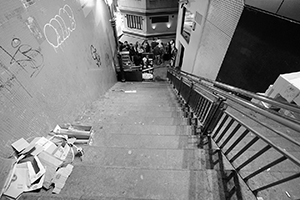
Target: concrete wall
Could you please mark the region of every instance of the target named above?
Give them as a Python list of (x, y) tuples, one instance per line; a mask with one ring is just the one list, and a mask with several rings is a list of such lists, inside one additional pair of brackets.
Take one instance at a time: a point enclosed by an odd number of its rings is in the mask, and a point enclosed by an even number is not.
[(113, 33), (109, 20), (109, 13), (103, 1), (55, 0), (35, 0), (29, 1), (11, 0), (9, 1), (0, 1), (0, 100), (1, 104), (0, 111), (0, 156), (8, 156), (11, 152), (10, 143), (22, 137), (27, 138), (45, 134), (52, 130), (57, 123), (64, 122), (73, 122), (88, 105), (102, 94), (116, 82), (116, 78), (113, 63), (115, 48)]
[[(183, 9), (180, 9), (178, 18), (177, 37), (177, 47), (180, 47), (181, 43), (185, 49), (185, 54), (183, 59), (182, 70), (201, 76), (215, 80), (233, 35), (244, 6), (243, 0), (198, 0), (200, 1), (190, 2), (184, 6), (195, 15), (200, 16), (201, 20), (196, 22), (196, 26), (194, 31), (192, 31), (189, 44), (188, 44), (181, 34)], [(177, 58), (177, 65), (179, 61), (180, 48)]]

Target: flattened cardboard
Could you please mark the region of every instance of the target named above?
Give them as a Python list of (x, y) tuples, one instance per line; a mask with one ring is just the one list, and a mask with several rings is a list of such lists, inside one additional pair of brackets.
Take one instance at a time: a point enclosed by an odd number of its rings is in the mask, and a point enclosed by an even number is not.
[(12, 144), (11, 145), (18, 153), (20, 152), (29, 146), (29, 144), (24, 138), (20, 138), (20, 139), (16, 141)]
[(67, 179), (70, 175), (73, 169), (73, 165), (68, 164), (66, 167), (61, 168), (57, 171), (53, 180), (53, 181), (55, 185), (54, 191), (53, 189), (52, 193), (58, 194), (64, 186)]
[(30, 154), (34, 156), (36, 156), (43, 151), (43, 146), (42, 146), (38, 144), (37, 143), (34, 147), (34, 148), (31, 152)]
[(43, 185), (44, 188), (49, 189), (50, 186), (52, 182), (54, 175), (55, 177), (56, 170), (58, 167), (62, 165), (63, 161), (60, 160), (55, 157), (47, 152), (43, 151), (38, 156), (40, 160), (44, 166), (46, 170), (45, 175), (45, 177)]
[(45, 176), (44, 174), (43, 176), (42, 176), (37, 180), (38, 182), (33, 184), (29, 187), (26, 188), (28, 189), (24, 190), (25, 192), (32, 191), (42, 188), (44, 182)]
[(42, 187), (44, 180), (44, 175), (39, 178), (36, 183), (32, 184), (30, 183), (29, 170), (28, 165), (29, 167), (31, 163), (29, 162), (24, 162), (26, 163), (21, 163), (16, 165), (16, 167), (14, 171), (14, 175), (7, 190), (4, 193), (5, 195), (13, 198), (17, 198), (18, 196), (24, 192), (28, 191), (32, 191), (38, 189)]
[(51, 154), (55, 151), (57, 147), (53, 142), (49, 141), (45, 146), (44, 144), (44, 151), (49, 152), (47, 153)]
[(33, 151), (36, 145), (36, 142), (42, 137), (37, 137), (33, 139), (30, 143), (25, 149), (22, 153), (23, 154), (30, 153), (28, 152)]
[(52, 153), (56, 147), (56, 145), (52, 142), (46, 138), (44, 137), (37, 137), (32, 140), (32, 141), (25, 149), (22, 153), (25, 154), (30, 152), (31, 155), (36, 156), (44, 150), (45, 150)]
[(56, 125), (56, 126), (53, 131), (55, 133), (59, 135), (66, 135), (70, 137), (75, 137), (78, 139), (87, 139), (90, 137), (92, 128), (91, 126), (72, 125), (70, 125), (72, 124), (65, 124), (61, 125)]
[(37, 144), (41, 146), (44, 146), (49, 140), (44, 137), (42, 137), (34, 144)]
[(30, 183), (31, 184), (33, 183), (43, 175), (45, 174), (45, 169), (41, 162), (37, 156), (30, 156), (21, 160), (20, 163), (28, 162), (28, 171)]
[(16, 159), (5, 159), (0, 157), (0, 190), (0, 198), (3, 193), (7, 189), (12, 178), (14, 173), (14, 171), (16, 164)]
[(25, 189), (26, 191), (27, 186), (28, 174), (28, 169), (24, 168), (16, 168), (14, 174), (13, 178), (8, 188), (4, 193), (6, 195), (13, 198), (17, 198), (20, 194), (22, 194)]

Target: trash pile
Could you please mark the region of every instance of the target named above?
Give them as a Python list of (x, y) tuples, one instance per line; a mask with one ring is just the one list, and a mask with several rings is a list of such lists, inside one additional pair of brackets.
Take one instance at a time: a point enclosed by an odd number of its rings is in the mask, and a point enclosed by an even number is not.
[(7, 174), (6, 179), (2, 185), (3, 187), (1, 191), (0, 196), (4, 195), (11, 198), (18, 198), (23, 192), (27, 192), (43, 188), (49, 190), (54, 185), (53, 193), (58, 194), (64, 186), (66, 181), (73, 169), (73, 165), (71, 164), (74, 160), (75, 156), (82, 157), (84, 152), (82, 148), (75, 145), (76, 144), (90, 144), (93, 131), (91, 126), (87, 126), (67, 124), (62, 124), (55, 127), (53, 131), (49, 133), (46, 137), (36, 137), (29, 142), (23, 138), (16, 141), (11, 145), (15, 152), (15, 158), (13, 162), (9, 163), (11, 167), (10, 171)]

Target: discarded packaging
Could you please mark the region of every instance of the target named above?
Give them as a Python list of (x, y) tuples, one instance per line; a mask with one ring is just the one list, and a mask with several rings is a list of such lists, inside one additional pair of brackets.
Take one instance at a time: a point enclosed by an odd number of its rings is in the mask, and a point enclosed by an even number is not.
[(136, 93), (138, 91), (134, 90), (131, 90), (127, 91), (123, 91), (126, 93)]
[(71, 137), (75, 137), (76, 139), (75, 143), (77, 143), (77, 140), (84, 143), (88, 143), (90, 139), (92, 132), (92, 126), (75, 125), (71, 124), (60, 124), (56, 126), (53, 131), (56, 134), (61, 135), (65, 135), (71, 138)]
[(15, 166), (16, 162), (16, 159), (5, 159), (0, 157), (1, 166), (0, 171), (0, 189), (1, 187), (0, 194), (0, 198), (5, 190), (6, 191), (9, 185), (10, 181), (12, 178), (13, 174), (13, 170)]
[(37, 156), (32, 157), (32, 156), (30, 157), (26, 157), (19, 162), (20, 164), (25, 163), (27, 163), (29, 182), (31, 184), (38, 180), (39, 178), (45, 174), (45, 169), (44, 167)]
[(31, 179), (33, 167), (31, 170), (30, 167), (31, 163), (29, 162), (25, 162), (23, 163), (16, 164), (15, 168), (13, 170), (13, 176), (11, 179), (10, 184), (6, 191), (4, 193), (5, 195), (13, 198), (17, 198), (21, 194), (24, 192), (36, 190), (41, 188), (44, 181), (44, 175), (38, 176), (38, 177), (34, 182), (30, 182), (34, 179)]
[(38, 155), (43, 165), (45, 166), (46, 170), (45, 175), (45, 179), (43, 185), (46, 189), (50, 189), (49, 188), (52, 183), (52, 181), (55, 175), (57, 168), (59, 168), (62, 164), (64, 162), (60, 160), (47, 152), (44, 151)]
[(56, 172), (55, 177), (53, 181), (55, 185), (55, 187), (53, 191), (51, 192), (56, 194), (60, 193), (61, 190), (64, 186), (67, 179), (71, 173), (73, 169), (73, 166), (69, 164), (66, 167), (62, 168), (61, 168)]
[(48, 190), (53, 183), (56, 186), (52, 192), (58, 194), (64, 186), (67, 179), (73, 169), (73, 165), (69, 164), (73, 162), (75, 156), (83, 156), (84, 153), (82, 148), (75, 145), (75, 143), (90, 143), (92, 131), (92, 127), (90, 126), (75, 125), (69, 124), (64, 124), (62, 125), (57, 125), (52, 133), (45, 137), (36, 137), (30, 142), (22, 138), (11, 144), (12, 148), (15, 150), (16, 156), (15, 154), (16, 159), (6, 159), (0, 158), (1, 165), (0, 174), (0, 185), (1, 189), (0, 198), (3, 194), (12, 198), (18, 198), (22, 193), (39, 189), (43, 187)]
[(15, 150), (19, 153), (27, 147), (29, 146), (29, 143), (23, 138), (22, 138), (18, 140), (11, 145)]

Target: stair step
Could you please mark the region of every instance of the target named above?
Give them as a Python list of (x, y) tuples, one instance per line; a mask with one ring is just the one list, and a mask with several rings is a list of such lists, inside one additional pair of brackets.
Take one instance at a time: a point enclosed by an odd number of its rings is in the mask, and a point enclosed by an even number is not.
[(100, 124), (98, 123), (94, 125), (95, 134), (107, 133), (108, 134), (119, 134), (148, 135), (191, 135), (192, 128), (189, 126), (180, 125), (176, 126), (156, 125), (144, 125), (138, 124), (134, 125), (122, 124), (118, 124), (116, 127), (116, 124), (111, 124), (105, 123), (107, 124)]
[[(73, 197), (71, 197), (58, 195), (48, 194), (31, 193), (27, 193), (22, 196), (17, 200), (156, 200), (154, 199), (150, 199), (132, 198), (116, 197), (92, 196)], [(5, 199), (3, 200), (7, 200), (9, 199)]]
[(117, 101), (123, 98), (126, 97), (126, 100), (134, 100), (136, 101), (140, 99), (143, 100), (147, 100), (149, 99), (155, 101), (160, 101), (172, 103), (177, 103), (175, 102), (171, 102), (177, 99), (177, 96), (173, 95), (172, 94), (171, 96), (169, 91), (159, 91), (161, 92), (153, 91), (135, 90), (124, 90), (122, 89), (118, 91), (111, 91), (107, 93), (101, 98), (98, 100), (110, 100)]
[[(186, 125), (186, 118), (183, 117), (184, 112), (180, 111), (141, 111), (140, 109), (132, 110), (126, 110), (121, 108), (117, 109), (104, 109), (92, 108), (94, 109), (87, 110), (79, 116), (78, 115), (78, 119), (75, 121), (82, 121), (83, 118), (88, 119), (89, 122), (80, 122), (83, 123), (98, 123), (100, 119), (101, 120), (105, 119), (106, 118), (114, 118), (118, 119), (127, 118), (131, 118), (133, 123), (139, 121), (139, 119), (148, 118), (170, 118), (169, 121), (172, 118), (182, 119)], [(168, 124), (164, 124), (162, 125), (166, 125)]]
[(117, 113), (115, 111), (109, 110), (100, 110), (99, 113), (103, 114), (107, 116), (131, 116), (142, 117), (146, 116), (151, 117), (175, 117), (175, 118), (179, 117), (183, 117), (183, 113), (182, 112), (170, 111), (156, 111), (158, 112), (150, 111), (145, 112), (135, 111), (121, 111)]
[(145, 125), (163, 125), (167, 126), (180, 125), (188, 125), (188, 122), (186, 118), (180, 117), (177, 118), (173, 117), (174, 118), (166, 117), (145, 117), (127, 116), (129, 117), (117, 116), (110, 117), (108, 116), (102, 115), (98, 121), (100, 123), (122, 124), (134, 125), (138, 124)]
[(166, 82), (123, 82), (125, 83), (117, 82), (112, 88), (112, 89), (125, 88), (129, 87), (132, 88), (158, 88), (156, 89), (170, 88), (171, 86)]
[(101, 106), (98, 107), (115, 106), (122, 106), (126, 105), (126, 107), (138, 106), (141, 105), (139, 106), (163, 107), (167, 107), (182, 108), (176, 103), (172, 103), (165, 101), (166, 102), (160, 101), (151, 101), (151, 99), (143, 100), (144, 99), (139, 100), (141, 99), (137, 100), (127, 100), (111, 101), (107, 100), (105, 101), (101, 101)]
[(119, 134), (108, 134), (110, 133), (99, 134), (95, 133), (93, 136), (92, 143), (93, 146), (112, 147), (116, 147), (139, 148), (145, 148), (168, 149), (189, 149), (197, 147), (198, 140), (195, 136), (189, 135), (151, 135), (137, 135), (129, 134), (131, 135)]
[[(67, 180), (66, 184), (59, 195), (53, 195), (48, 192), (44, 191), (41, 196), (51, 199), (52, 195), (56, 198), (67, 199), (66, 197), (76, 199), (76, 198), (85, 199), (101, 199), (110, 198), (137, 199), (168, 200), (216, 200), (223, 199), (219, 188), (218, 181), (219, 178), (217, 172), (213, 170), (200, 170), (196, 171), (184, 170), (155, 170), (105, 167), (81, 165), (82, 166), (75, 166), (70, 176)], [(27, 199), (34, 199), (34, 195), (29, 194), (23, 194), (23, 196), (27, 196)]]
[(112, 93), (117, 94), (115, 95), (124, 94), (124, 91), (133, 90), (137, 91), (133, 93), (127, 93), (130, 95), (139, 95), (145, 93), (146, 97), (147, 95), (160, 94), (167, 94), (167, 97), (175, 97), (175, 95), (171, 88), (169, 88), (169, 86), (164, 87), (157, 85), (158, 86), (150, 87), (142, 87), (136, 86), (138, 87), (132, 86), (128, 86), (116, 88), (111, 88), (108, 92), (107, 94)]
[(99, 107), (99, 109), (110, 111), (112, 111), (112, 110), (117, 112), (122, 111), (138, 111), (143, 112), (152, 111), (173, 111), (182, 112), (181, 108), (177, 107), (165, 106), (154, 106), (142, 105), (138, 105), (126, 106), (126, 104), (123, 105), (119, 104), (121, 105), (117, 105), (111, 106), (113, 105), (107, 106), (103, 105), (102, 107)]
[(134, 106), (138, 106), (143, 107), (141, 106), (162, 107), (170, 107), (181, 108), (181, 107), (178, 102), (173, 102), (176, 100), (153, 100), (149, 98), (145, 99), (140, 99), (137, 97), (133, 99), (128, 99), (125, 97), (123, 97), (118, 100), (114, 99), (115, 100), (107, 99), (103, 100), (99, 100), (97, 103), (97, 107), (102, 108), (100, 107), (113, 106), (122, 106), (126, 105), (127, 107)]
[(146, 106), (149, 107), (168, 107), (181, 108), (179, 104), (173, 100), (160, 101), (156, 100), (156, 101), (149, 99), (140, 99), (137, 97), (133, 100), (128, 99), (125, 97), (121, 98), (117, 101), (115, 100), (113, 101), (109, 99), (97, 101), (97, 107), (100, 108), (104, 108), (108, 106), (122, 106), (126, 105), (126, 107), (131, 107), (135, 106), (142, 107)]
[(136, 168), (147, 169), (191, 169), (195, 170), (200, 169), (206, 169), (207, 165), (206, 160), (206, 151), (198, 149), (145, 149), (123, 148), (110, 148), (91, 146), (82, 146), (85, 154), (80, 161), (80, 159), (74, 160), (74, 165), (80, 165), (84, 164), (101, 166), (120, 167)]

